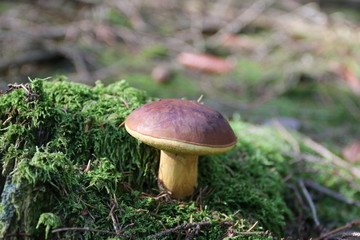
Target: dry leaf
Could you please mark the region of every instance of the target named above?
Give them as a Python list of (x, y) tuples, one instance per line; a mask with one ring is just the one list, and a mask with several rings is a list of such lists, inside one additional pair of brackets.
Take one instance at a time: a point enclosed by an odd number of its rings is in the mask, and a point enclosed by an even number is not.
[(214, 74), (221, 74), (226, 73), (230, 71), (234, 68), (234, 63), (227, 59), (222, 58), (207, 54), (183, 52), (183, 53), (179, 54), (177, 58), (177, 61), (182, 65), (189, 68), (198, 70), (204, 72)]
[(343, 78), (351, 90), (351, 91), (357, 95), (360, 95), (360, 80), (354, 71), (350, 68), (346, 66), (340, 66), (340, 74)]
[(350, 162), (360, 162), (360, 143), (359, 141), (355, 141), (353, 142), (352, 142), (343, 149), (343, 154), (344, 158)]
[(220, 44), (225, 47), (233, 48), (243, 50), (250, 51), (254, 51), (260, 44), (258, 40), (252, 37), (247, 36), (243, 36), (231, 34), (224, 34), (224, 35), (220, 37)]

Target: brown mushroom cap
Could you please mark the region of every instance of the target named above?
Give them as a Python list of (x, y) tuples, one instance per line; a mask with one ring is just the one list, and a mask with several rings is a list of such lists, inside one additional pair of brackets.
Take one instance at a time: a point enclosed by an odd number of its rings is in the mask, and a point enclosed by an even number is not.
[(125, 121), (125, 125), (126, 129), (131, 135), (147, 144), (155, 147), (159, 149), (176, 153), (203, 155), (216, 154), (228, 151), (235, 145), (237, 139), (227, 120), (218, 112), (206, 106), (196, 102), (178, 99), (164, 99), (152, 102), (141, 106), (132, 112)]

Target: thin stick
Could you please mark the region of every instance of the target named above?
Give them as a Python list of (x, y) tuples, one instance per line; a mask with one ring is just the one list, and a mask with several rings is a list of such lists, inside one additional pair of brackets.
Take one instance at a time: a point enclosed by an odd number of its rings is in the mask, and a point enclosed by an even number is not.
[(294, 157), (296, 162), (298, 160), (301, 153), (300, 147), (297, 140), (293, 137), (291, 133), (277, 120), (275, 122), (275, 126), (279, 132), (282, 137), (289, 143), (292, 148), (294, 152)]
[(333, 198), (339, 201), (343, 202), (347, 204), (353, 205), (359, 207), (360, 207), (360, 202), (353, 199), (350, 199), (345, 197), (341, 194), (331, 190), (317, 183), (310, 180), (306, 180), (305, 183), (305, 185), (310, 187), (316, 190)]
[(119, 125), (117, 128), (119, 128), (125, 125), (125, 121), (124, 121), (120, 124)]
[(0, 72), (14, 66), (18, 66), (31, 62), (41, 61), (53, 59), (58, 57), (61, 56), (59, 52), (54, 51), (40, 50), (32, 50), (34, 51), (29, 51), (24, 53), (19, 56), (14, 57), (0, 62)]
[(91, 164), (91, 160), (89, 160), (84, 171), (84, 173), (86, 173), (90, 170)]
[(349, 223), (341, 227), (337, 228), (322, 235), (318, 238), (314, 239), (315, 240), (320, 240), (325, 238), (329, 236), (344, 230), (347, 229), (348, 229), (354, 226), (360, 226), (360, 221), (355, 221), (350, 223)]
[(52, 230), (52, 233), (54, 233), (68, 231), (80, 231), (91, 232), (95, 232), (107, 234), (112, 235), (118, 235), (118, 233), (114, 232), (106, 231), (104, 230), (92, 229), (88, 227), (67, 227), (63, 228), (60, 228)]
[(196, 226), (194, 230), (189, 233), (186, 237), (185, 240), (190, 240), (194, 239), (194, 237), (198, 236), (200, 229), (200, 225)]
[(320, 225), (317, 215), (316, 209), (311, 197), (302, 180), (299, 180), (299, 185), (309, 205), (313, 216), (314, 221), (317, 227), (318, 226)]
[(327, 149), (325, 147), (309, 138), (305, 138), (303, 142), (310, 148), (316, 152), (321, 155), (326, 159), (331, 161), (334, 164), (348, 171), (350, 171), (355, 178), (360, 178), (360, 169), (350, 165), (350, 164), (334, 154)]
[(255, 228), (257, 226), (258, 222), (257, 220), (247, 231), (248, 232), (249, 232)]
[(123, 103), (125, 106), (125, 107), (129, 109), (129, 103), (124, 99), (120, 97), (120, 99)]
[(229, 22), (228, 24), (224, 26), (215, 34), (209, 38), (210, 42), (218, 40), (220, 36), (221, 36), (226, 33), (233, 33), (233, 34), (238, 32), (243, 28), (245, 27), (253, 21), (265, 11), (268, 7), (274, 3), (274, 0), (269, 0), (271, 1), (254, 1), (249, 7), (245, 9), (243, 13), (239, 15), (234, 20)]
[(8, 237), (20, 237), (18, 236), (27, 237), (32, 237), (32, 234), (28, 233), (10, 233), (5, 235), (6, 239)]
[(169, 229), (168, 229), (164, 231), (150, 236), (149, 238), (151, 239), (163, 237), (179, 231), (187, 230), (194, 227), (208, 226), (212, 224), (212, 223), (207, 221), (205, 222), (188, 223)]
[(263, 236), (270, 236), (273, 234), (267, 231), (263, 232), (240, 232), (232, 230), (232, 234), (233, 233), (237, 235), (250, 236), (258, 235)]
[[(315, 156), (311, 154), (302, 154), (299, 156), (299, 160), (303, 160), (307, 162), (319, 164), (326, 166), (334, 167), (334, 164), (327, 160), (322, 157)], [(360, 185), (355, 183), (354, 181), (354, 177), (351, 175), (347, 175), (349, 176), (342, 176), (342, 180), (343, 179), (349, 183), (352, 189), (356, 189), (356, 190), (360, 191)], [(295, 154), (293, 153), (285, 153), (287, 152), (283, 153), (287, 156), (295, 158)], [(292, 163), (296, 162), (294, 161), (290, 162)]]

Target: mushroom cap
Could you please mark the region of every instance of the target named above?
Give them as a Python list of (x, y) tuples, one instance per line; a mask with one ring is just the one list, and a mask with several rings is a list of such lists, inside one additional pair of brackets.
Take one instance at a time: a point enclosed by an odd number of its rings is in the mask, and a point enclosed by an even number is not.
[(134, 110), (127, 118), (125, 122), (125, 127), (129, 134), (147, 144), (162, 150), (177, 153), (199, 155), (205, 155), (216, 154), (228, 151), (235, 145), (237, 139), (227, 120), (218, 112), (206, 106), (196, 102), (178, 99), (163, 99), (145, 104)]

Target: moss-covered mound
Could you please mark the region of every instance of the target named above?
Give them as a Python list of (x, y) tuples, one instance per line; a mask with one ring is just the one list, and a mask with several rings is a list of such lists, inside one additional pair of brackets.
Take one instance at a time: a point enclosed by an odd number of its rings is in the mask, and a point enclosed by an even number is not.
[(124, 81), (105, 86), (98, 82), (93, 88), (59, 78), (52, 81), (36, 79), (25, 85), (11, 85), (8, 91), (0, 95), (0, 150), (1, 172), (0, 237), (30, 239), (145, 239), (149, 238), (172, 239), (185, 236), (189, 239), (220, 239), (235, 236), (248, 239), (273, 239), (270, 235), (284, 236), (286, 223), (292, 215), (285, 202), (285, 183), (283, 179), (289, 172), (288, 157), (282, 153), (291, 149), (288, 143), (270, 132), (262, 131), (261, 137), (253, 139), (258, 133), (250, 126), (238, 121), (233, 123), (233, 127), (239, 138), (236, 147), (228, 153), (200, 158), (198, 190), (190, 200), (180, 201), (171, 199), (157, 190), (157, 176), (158, 152), (154, 149), (142, 144), (127, 134), (122, 124), (126, 116), (133, 110), (149, 100), (142, 91), (132, 88)]

